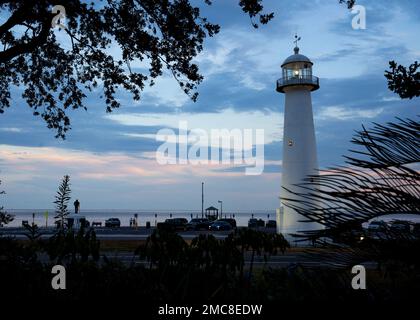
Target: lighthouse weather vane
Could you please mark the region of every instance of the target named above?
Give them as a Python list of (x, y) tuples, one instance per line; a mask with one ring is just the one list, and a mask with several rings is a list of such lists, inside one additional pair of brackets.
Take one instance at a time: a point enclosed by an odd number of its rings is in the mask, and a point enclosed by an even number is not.
[(298, 41), (302, 40), (300, 39), (302, 38), (297, 36), (299, 35), (295, 34), (295, 40), (293, 42), (295, 43), (295, 47), (297, 47), (297, 45)]

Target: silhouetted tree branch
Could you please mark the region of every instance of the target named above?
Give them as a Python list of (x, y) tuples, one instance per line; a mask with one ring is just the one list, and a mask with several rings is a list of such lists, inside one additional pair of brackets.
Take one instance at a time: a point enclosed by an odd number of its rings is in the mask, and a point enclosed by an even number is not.
[[(13, 221), (14, 220), (14, 216), (3, 211), (3, 206), (0, 206), (0, 227), (1, 227), (5, 224), (7, 224)], [(5, 192), (1, 190), (0, 191), (0, 195), (6, 194), (5, 193)], [(0, 181), (0, 186), (1, 184), (1, 179)]]
[(399, 65), (394, 61), (389, 62), (390, 67), (390, 71), (385, 71), (385, 76), (388, 81), (388, 88), (392, 91), (396, 93), (403, 99), (411, 99), (414, 97), (420, 97), (420, 71), (417, 71), (420, 66), (418, 62), (416, 61), (408, 67), (406, 67)]
[[(66, 113), (67, 109), (87, 108), (83, 101), (86, 97), (86, 93), (100, 87), (103, 93), (107, 112), (119, 107), (120, 103), (116, 98), (117, 91), (122, 89), (131, 93), (134, 100), (139, 100), (141, 92), (147, 84), (154, 85), (154, 79), (162, 76), (164, 69), (168, 70), (178, 82), (183, 91), (195, 101), (198, 94), (196, 89), (203, 78), (193, 60), (203, 49), (204, 39), (219, 32), (219, 26), (208, 21), (201, 13), (200, 9), (187, 0), (176, 1), (168, 0), (105, 1), (100, 5), (93, 2), (75, 0), (63, 2), (66, 12), (66, 27), (64, 41), (70, 40), (72, 49), (64, 49), (51, 26), (53, 16), (52, 7), (58, 3), (48, 0), (36, 1), (0, 1), (0, 12), (6, 19), (0, 28), (0, 113), (10, 106), (12, 86), (24, 86), (23, 96), (35, 116), (41, 116), (49, 128), (56, 132), (56, 137), (65, 138), (66, 133), (70, 128), (70, 119)], [(251, 19), (258, 18), (260, 24), (265, 24), (273, 18), (273, 13), (263, 13), (262, 0), (242, 0), (238, 3), (242, 9)], [(130, 67), (135, 62), (145, 63), (146, 69)], [(111, 46), (118, 50), (110, 54)], [(204, 0), (209, 6), (212, 1)], [(258, 23), (252, 22), (256, 28)]]

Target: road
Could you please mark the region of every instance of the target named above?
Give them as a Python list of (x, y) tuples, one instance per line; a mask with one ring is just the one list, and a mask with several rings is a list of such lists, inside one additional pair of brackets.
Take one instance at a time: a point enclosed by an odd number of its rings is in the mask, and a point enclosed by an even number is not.
[[(338, 268), (348, 267), (339, 263), (339, 253), (331, 253), (330, 259), (317, 261), (309, 256), (303, 250), (299, 252), (285, 252), (287, 253), (270, 256), (265, 263), (263, 256), (255, 256), (254, 261), (254, 267), (260, 267), (281, 268), (301, 266), (306, 267)], [(108, 259), (115, 259), (127, 265), (134, 264), (149, 264), (149, 262), (139, 260), (139, 256), (135, 256), (130, 252), (120, 252), (116, 253), (110, 252), (104, 252)], [(251, 260), (251, 253), (247, 253), (245, 256), (245, 268), (249, 267)], [(362, 264), (367, 268), (372, 269), (377, 267), (376, 262), (366, 262)]]
[[(134, 228), (134, 227), (107, 228), (103, 227), (97, 227), (99, 228), (94, 228), (98, 239), (101, 240), (144, 240), (153, 233), (154, 227), (149, 228), (143, 227)], [(208, 231), (185, 231), (177, 233), (187, 240), (191, 240), (201, 234), (211, 234), (218, 239), (224, 239), (231, 231), (216, 231), (212, 232)], [(26, 235), (28, 232), (24, 228), (14, 227), (0, 228), (0, 234), (14, 237), (21, 240), (27, 239)], [(53, 235), (56, 230), (55, 228), (46, 228), (44, 227), (39, 229), (42, 239), (47, 239)], [(261, 228), (261, 230), (269, 233), (275, 232), (275, 229), (271, 229)]]
[[(308, 260), (310, 259), (302, 253), (288, 253), (281, 255), (271, 256), (266, 263), (263, 258), (264, 257), (256, 256), (254, 260), (254, 266), (266, 266), (282, 268), (283, 267), (287, 267), (295, 264), (299, 264), (303, 266), (320, 266), (320, 263)], [(113, 253), (107, 252), (107, 257), (111, 259), (115, 259), (125, 264), (147, 264), (150, 262), (144, 261), (140, 261), (138, 257), (134, 256), (129, 252), (123, 252)], [(245, 257), (245, 265), (249, 265), (251, 261), (249, 253)]]
[[(123, 227), (115, 229), (114, 228), (95, 228), (97, 239), (104, 240), (103, 247), (107, 247), (105, 242), (112, 243), (107, 249), (103, 249), (101, 253), (112, 259), (117, 259), (126, 264), (134, 263), (139, 264), (148, 263), (145, 261), (139, 261), (139, 257), (133, 257), (132, 253), (138, 245), (137, 241), (146, 240), (149, 235), (154, 231), (153, 227), (148, 229), (144, 227), (135, 228)], [(339, 253), (329, 252), (329, 258), (324, 260), (313, 259), (307, 255), (304, 247), (296, 248), (294, 243), (290, 242), (294, 245), (294, 249), (286, 251), (284, 255), (280, 254), (270, 257), (266, 263), (262, 256), (255, 256), (254, 263), (255, 267), (262, 266), (281, 268), (295, 265), (327, 267), (329, 268), (340, 267), (340, 265), (334, 262), (339, 260)], [(225, 231), (214, 232), (204, 231), (186, 231), (178, 233), (186, 240), (192, 240), (200, 234), (212, 234), (218, 239), (223, 239), (231, 232)], [(19, 240), (27, 240), (24, 228), (1, 228), (0, 233), (7, 236), (12, 236)], [(56, 229), (52, 228), (40, 228), (41, 236), (42, 239), (47, 239), (53, 235)], [(245, 255), (245, 264), (250, 265), (250, 252)], [(366, 267), (375, 267), (376, 264), (366, 263)], [(265, 229), (266, 232), (275, 232), (275, 230)], [(114, 243), (118, 243), (116, 250)], [(132, 245), (128, 246), (129, 242)], [(126, 251), (133, 249), (132, 251)]]

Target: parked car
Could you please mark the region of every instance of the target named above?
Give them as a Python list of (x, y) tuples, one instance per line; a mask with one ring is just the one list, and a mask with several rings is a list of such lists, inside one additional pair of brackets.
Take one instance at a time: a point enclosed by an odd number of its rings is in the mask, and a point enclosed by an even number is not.
[(396, 220), (391, 222), (391, 228), (390, 226), (391, 231), (399, 233), (410, 233), (412, 229), (412, 223), (410, 223), (409, 221), (397, 220)]
[(385, 231), (388, 227), (387, 223), (383, 221), (371, 221), (368, 227), (369, 232), (370, 231), (375, 231), (373, 232), (381, 231)]
[(251, 228), (264, 227), (265, 225), (264, 221), (262, 219), (258, 219), (253, 218), (249, 219), (248, 223), (248, 227)]
[(119, 219), (117, 218), (110, 218), (105, 221), (105, 227), (117, 228), (121, 226), (121, 223)]
[(157, 228), (160, 230), (173, 231), (184, 231), (187, 227), (188, 220), (184, 218), (174, 218), (170, 219), (166, 219), (165, 222), (162, 222), (157, 224)]
[[(90, 223), (86, 218), (85, 216), (78, 214), (69, 214), (63, 219), (65, 229), (69, 229), (78, 230), (82, 228), (88, 228), (90, 227)], [(57, 229), (60, 229), (62, 226), (61, 227), (62, 221), (58, 220), (53, 223), (55, 224)]]
[(77, 230), (83, 227), (86, 228), (90, 226), (90, 224), (88, 220), (86, 220), (86, 217), (82, 215), (78, 214), (70, 214), (65, 217), (65, 221), (67, 228), (71, 228)]
[(258, 220), (254, 218), (250, 218), (252, 219), (249, 219), (248, 224), (248, 228), (256, 228), (258, 225)]
[(200, 230), (205, 229), (203, 230), (208, 230), (209, 226), (212, 222), (209, 219), (205, 218), (193, 218), (186, 226), (187, 230)]
[(229, 223), (225, 221), (216, 221), (209, 226), (209, 230), (212, 231), (225, 231), (232, 230), (232, 225)]
[(232, 218), (221, 218), (216, 221), (223, 221), (228, 223), (233, 227), (231, 228), (235, 228), (237, 227), (236, 220)]
[(266, 223), (266, 228), (275, 228), (277, 227), (276, 222), (276, 220), (268, 220)]
[(419, 239), (420, 237), (420, 223), (415, 223), (413, 227), (413, 232), (414, 236), (418, 237)]

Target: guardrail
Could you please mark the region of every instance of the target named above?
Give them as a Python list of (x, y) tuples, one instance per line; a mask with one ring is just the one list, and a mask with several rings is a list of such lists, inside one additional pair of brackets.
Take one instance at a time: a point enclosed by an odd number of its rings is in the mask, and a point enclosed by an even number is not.
[(282, 91), (282, 88), (286, 86), (297, 85), (312, 85), (316, 88), (319, 88), (319, 78), (315, 76), (293, 76), (291, 77), (287, 77), (278, 79), (277, 82), (277, 91)]

